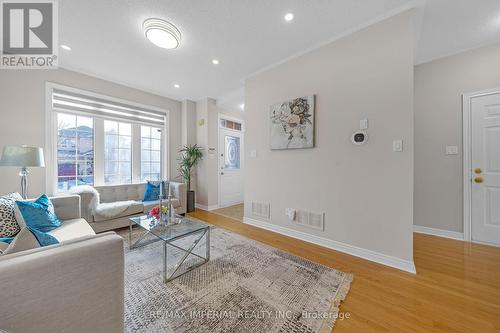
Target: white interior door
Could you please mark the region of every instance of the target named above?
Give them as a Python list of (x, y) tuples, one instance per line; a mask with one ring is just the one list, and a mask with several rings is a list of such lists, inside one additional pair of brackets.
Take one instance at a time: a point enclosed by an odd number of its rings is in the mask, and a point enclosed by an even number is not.
[(244, 202), (243, 201), (243, 134), (241, 131), (219, 128), (219, 206), (224, 207)]
[(471, 236), (473, 241), (485, 242), (500, 245), (500, 94), (493, 94), (484, 96), (476, 97), (471, 100), (471, 164), (472, 170), (471, 223), (472, 231)]

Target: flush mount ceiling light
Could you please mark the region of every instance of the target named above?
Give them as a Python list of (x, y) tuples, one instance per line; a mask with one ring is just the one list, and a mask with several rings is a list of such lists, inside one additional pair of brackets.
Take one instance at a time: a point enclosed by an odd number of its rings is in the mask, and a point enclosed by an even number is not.
[(213, 59), (212, 62), (212, 64), (217, 65), (220, 63), (218, 59)]
[(144, 33), (147, 39), (157, 46), (162, 48), (169, 49), (174, 49), (178, 47), (180, 43), (181, 37), (180, 31), (172, 24), (164, 20), (159, 19), (155, 18), (150, 18), (144, 21), (143, 26)]
[(293, 20), (294, 18), (294, 14), (292, 13), (286, 13), (284, 17), (285, 21), (289, 21), (288, 22)]

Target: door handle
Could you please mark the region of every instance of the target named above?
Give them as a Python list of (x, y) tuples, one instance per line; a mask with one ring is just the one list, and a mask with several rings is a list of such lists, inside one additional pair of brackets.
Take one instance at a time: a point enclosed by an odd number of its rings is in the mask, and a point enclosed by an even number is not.
[(474, 182), (479, 184), (484, 182), (484, 181), (483, 177), (477, 176), (479, 177), (475, 177), (474, 180)]
[(474, 169), (474, 172), (477, 174), (481, 174), (482, 173), (482, 169), (481, 168), (478, 168)]
[(222, 172), (219, 174), (224, 175), (224, 173)]

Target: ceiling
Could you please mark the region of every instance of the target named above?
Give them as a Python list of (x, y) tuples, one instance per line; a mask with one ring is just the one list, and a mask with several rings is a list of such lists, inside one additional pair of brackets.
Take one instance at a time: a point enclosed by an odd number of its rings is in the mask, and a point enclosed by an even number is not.
[[(187, 99), (198, 100), (205, 97), (222, 98), (230, 95), (232, 100), (236, 91), (240, 91), (245, 78), (260, 70), (383, 17), (414, 4), (412, 0), (193, 0), (59, 0), (59, 43), (71, 46), (71, 51), (60, 50), (60, 66), (179, 100)], [(416, 63), (420, 63), (439, 57), (500, 40), (500, 0), (427, 0), (419, 13), (418, 37)], [(145, 38), (142, 31), (142, 22), (148, 17), (157, 17), (173, 22), (183, 34), (179, 49), (167, 50), (156, 47)], [(282, 16), (289, 12), (295, 13), (295, 20), (286, 23)], [(212, 65), (214, 57), (220, 61), (219, 65)]]

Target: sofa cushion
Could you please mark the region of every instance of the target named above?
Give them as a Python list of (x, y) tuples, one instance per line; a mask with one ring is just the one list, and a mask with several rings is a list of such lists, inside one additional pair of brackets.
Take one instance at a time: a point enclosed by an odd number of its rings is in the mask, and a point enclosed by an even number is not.
[(48, 232), (48, 234), (56, 238), (60, 242), (68, 241), (86, 236), (90, 236), (95, 235), (95, 232), (87, 222), (86, 220), (81, 218), (77, 219), (73, 219), (64, 221), (60, 227), (52, 231)]
[(138, 201), (137, 201), (133, 203), (125, 210), (125, 211), (112, 217), (106, 216), (101, 215), (97, 213), (94, 216), (94, 222), (98, 222), (105, 221), (128, 216), (142, 213), (144, 210), (144, 206), (142, 202)]
[[(158, 205), (159, 205), (159, 201), (145, 201), (144, 203), (143, 201), (144, 208), (143, 212), (146, 214), (154, 207)], [(178, 207), (180, 207), (180, 203), (179, 199), (175, 198), (173, 199), (171, 199), (174, 209)], [(167, 201), (165, 199), (164, 204), (165, 207)]]
[(16, 235), (20, 231), (20, 227), (16, 220), (14, 211), (15, 207), (15, 201), (23, 199), (19, 193), (12, 193), (6, 195), (0, 196), (0, 237), (12, 237)]

